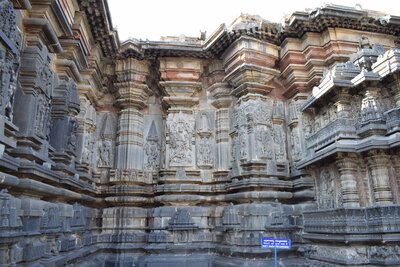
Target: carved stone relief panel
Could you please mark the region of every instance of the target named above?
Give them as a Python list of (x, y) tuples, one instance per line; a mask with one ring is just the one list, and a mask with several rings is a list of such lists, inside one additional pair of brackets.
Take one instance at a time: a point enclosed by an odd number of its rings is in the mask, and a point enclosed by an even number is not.
[(146, 138), (146, 142), (144, 147), (145, 157), (144, 165), (144, 169), (148, 171), (158, 171), (160, 168), (160, 158), (161, 148), (160, 143), (159, 136), (156, 125), (154, 121), (152, 121), (151, 124), (148, 134)]
[(0, 2), (0, 19), (1, 23), (0, 28), (0, 65), (1, 63), (0, 72), (0, 114), (5, 116), (9, 121), (13, 122), (13, 114), (14, 98), (17, 85), (17, 79), (19, 68), (19, 61), (22, 36), (17, 26), (16, 15), (11, 1), (5, 0)]
[(290, 130), (290, 135), (289, 139), (290, 143), (290, 149), (293, 160), (299, 160), (301, 155), (301, 147), (299, 133), (299, 129), (296, 124), (296, 126), (292, 127), (290, 127), (289, 132)]
[(237, 162), (255, 159), (272, 159), (274, 152), (273, 137), (272, 114), (272, 101), (267, 98), (259, 96), (253, 96), (249, 100), (247, 96), (241, 98), (238, 102), (233, 111), (233, 117), (231, 125), (232, 150), (231, 150), (233, 162)]
[(15, 104), (25, 109), (14, 109), (14, 121), (21, 131), (23, 136), (34, 136), (45, 141), (49, 140), (52, 106), (51, 100), (53, 93), (53, 87), (56, 81), (51, 68), (51, 57), (45, 46), (39, 40), (36, 46), (29, 46), (24, 48), (21, 57), (21, 66), (18, 78), (18, 88), (15, 94)]
[(336, 189), (335, 178), (332, 174), (329, 168), (324, 168), (319, 171), (318, 188), (319, 186), (318, 195), (318, 205), (320, 209), (329, 209), (337, 207), (337, 194), (335, 189), (335, 187)]
[(196, 150), (197, 166), (201, 168), (212, 168), (214, 161), (214, 151), (215, 143), (213, 137), (213, 126), (210, 122), (211, 117), (209, 113), (204, 111), (199, 113), (197, 120), (197, 125)]
[(1, 65), (0, 74), (0, 100), (1, 114), (5, 115), (8, 120), (11, 121), (13, 120), (13, 116), (14, 98), (17, 85), (17, 79), (18, 69), (19, 63), (14, 59), (15, 57), (10, 51), (4, 50), (0, 50), (0, 61)]
[(83, 143), (81, 155), (81, 163), (85, 163), (91, 165), (92, 161), (93, 163), (94, 153), (94, 141), (91, 133), (86, 133), (83, 137), (84, 140)]
[(34, 131), (36, 135), (42, 138), (47, 140), (49, 139), (50, 129), (50, 125), (51, 121), (50, 118), (51, 110), (50, 101), (44, 94), (40, 94), (37, 98), (37, 102), (36, 107), (34, 121)]
[(111, 166), (112, 149), (113, 149), (111, 140), (107, 139), (103, 139), (99, 141), (99, 161), (98, 165), (102, 167), (107, 167)]
[(98, 113), (96, 116), (98, 128), (97, 126), (94, 136), (98, 136), (97, 140), (94, 142), (96, 145), (95, 154), (97, 155), (95, 164), (99, 167), (109, 168), (113, 168), (114, 164), (115, 147), (116, 129), (117, 120), (115, 114), (105, 113)]
[(270, 126), (267, 126), (269, 127), (262, 125), (255, 127), (255, 138), (256, 142), (255, 143), (256, 157), (260, 159), (271, 159), (273, 155), (274, 151), (274, 147), (272, 146), (273, 142), (273, 132)]
[(275, 153), (275, 157), (276, 161), (285, 161), (287, 160), (286, 149), (286, 133), (284, 132), (283, 125), (278, 124), (274, 124), (273, 127), (273, 140)]
[(194, 120), (191, 115), (180, 112), (175, 114), (169, 114), (167, 119), (168, 137), (167, 149), (168, 151), (168, 160), (169, 166), (192, 166), (193, 158), (193, 152), (192, 141), (194, 130)]

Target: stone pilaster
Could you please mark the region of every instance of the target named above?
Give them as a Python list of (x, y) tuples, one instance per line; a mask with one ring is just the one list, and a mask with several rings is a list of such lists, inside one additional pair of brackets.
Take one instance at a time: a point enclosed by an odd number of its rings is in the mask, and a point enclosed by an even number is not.
[(357, 189), (357, 177), (356, 179), (357, 171), (357, 159), (354, 155), (340, 153), (336, 162), (340, 175), (341, 192), (342, 198), (343, 207), (359, 207), (360, 205), (359, 201), (359, 197)]
[(217, 145), (216, 154), (215, 167), (217, 171), (227, 171), (229, 168), (229, 124), (230, 114), (229, 109), (233, 100), (229, 94), (230, 88), (227, 83), (216, 83), (211, 86), (208, 89), (211, 93), (215, 99), (212, 104), (213, 106), (217, 108), (216, 115), (216, 147)]
[(144, 83), (148, 72), (148, 67), (147, 62), (129, 58), (129, 59), (118, 61), (116, 69), (117, 79), (116, 87), (118, 88), (117, 99), (117, 104), (120, 108), (118, 120), (118, 125), (116, 149), (116, 169), (134, 169), (139, 170), (143, 169), (143, 148), (144, 144), (143, 121), (143, 109), (146, 105), (148, 96), (150, 95), (150, 91), (147, 85)]
[(384, 205), (393, 204), (393, 199), (389, 175), (389, 170), (388, 168), (390, 163), (389, 160), (389, 156), (385, 152), (377, 150), (373, 150), (369, 152), (367, 160), (368, 165), (370, 170), (371, 178), (373, 185), (373, 193), (376, 205)]
[(340, 118), (350, 118), (351, 116), (350, 111), (351, 113), (351, 108), (350, 104), (351, 96), (348, 92), (347, 90), (343, 89), (342, 90), (338, 92), (337, 98), (335, 103), (337, 110), (337, 117)]

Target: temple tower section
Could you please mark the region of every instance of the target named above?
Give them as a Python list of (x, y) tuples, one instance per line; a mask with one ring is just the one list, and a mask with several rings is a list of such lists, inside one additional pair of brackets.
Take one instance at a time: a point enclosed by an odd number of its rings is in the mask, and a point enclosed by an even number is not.
[[(178, 203), (186, 205), (201, 201), (201, 197), (194, 192), (196, 186), (193, 183), (201, 182), (200, 171), (196, 169), (196, 148), (195, 143), (196, 133), (195, 129), (196, 124), (195, 107), (199, 102), (199, 96), (202, 86), (200, 82), (200, 77), (202, 69), (202, 65), (200, 60), (187, 58), (182, 59), (170, 58), (162, 58), (160, 62), (161, 79), (160, 84), (164, 94), (162, 100), (167, 110), (165, 126), (166, 137), (165, 144), (165, 170), (160, 172), (159, 184), (158, 189), (164, 194), (156, 197), (162, 203)], [(173, 187), (179, 186), (179, 194)], [(160, 183), (164, 184), (162, 187)]]
[(285, 110), (283, 102), (280, 97), (282, 89), (276, 78), (279, 74), (279, 70), (275, 69), (279, 48), (272, 43), (258, 40), (242, 35), (225, 53), (223, 59), (226, 76), (225, 81), (231, 86), (230, 95), (234, 100), (230, 125), (231, 152), (230, 175), (232, 177), (231, 190), (242, 188), (253, 189), (245, 201), (251, 200), (255, 201), (281, 199), (291, 199), (291, 193), (285, 191), (290, 188), (290, 184), (281, 179), (288, 175), (286, 148), (286, 134), (283, 126)]

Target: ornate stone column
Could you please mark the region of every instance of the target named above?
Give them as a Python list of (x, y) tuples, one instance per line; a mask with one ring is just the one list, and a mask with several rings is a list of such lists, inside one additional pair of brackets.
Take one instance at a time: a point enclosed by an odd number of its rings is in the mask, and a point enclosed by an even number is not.
[(338, 92), (337, 97), (335, 104), (337, 109), (337, 117), (340, 118), (350, 118), (351, 116), (350, 111), (351, 113), (351, 108), (350, 104), (351, 96), (346, 89), (343, 89)]
[(342, 198), (343, 207), (360, 207), (359, 198), (357, 187), (357, 181), (356, 177), (357, 171), (357, 167), (358, 165), (356, 156), (354, 155), (343, 153), (339, 153), (338, 158), (336, 162), (340, 175), (341, 192)]
[(384, 205), (393, 204), (393, 199), (389, 175), (389, 170), (388, 168), (390, 163), (389, 161), (389, 157), (384, 151), (378, 150), (371, 150), (367, 158), (368, 167), (370, 169), (373, 186), (373, 193), (376, 205)]
[(148, 66), (147, 62), (138, 60), (131, 58), (117, 61), (116, 67), (117, 81), (115, 85), (118, 90), (117, 95), (117, 100), (116, 105), (121, 109), (119, 113), (116, 150), (116, 169), (134, 169), (139, 170), (143, 169), (143, 148), (144, 144), (143, 135), (143, 109), (146, 105), (148, 96), (150, 95), (150, 91), (148, 87), (145, 83), (146, 77), (148, 73)]

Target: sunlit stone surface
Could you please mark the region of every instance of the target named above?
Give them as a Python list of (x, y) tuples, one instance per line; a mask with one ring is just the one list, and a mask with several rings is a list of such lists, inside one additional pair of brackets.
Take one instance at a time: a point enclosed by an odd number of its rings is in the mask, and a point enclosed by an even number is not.
[(260, 237), (291, 238), (292, 249), (279, 252), (279, 266), (363, 266), (400, 265), (400, 77), (400, 18), (366, 10), (329, 5), (306, 12), (296, 12), (281, 25), (250, 15), (242, 15), (229, 26), (222, 25), (207, 37), (166, 37), (159, 41), (120, 40), (112, 27), (107, 2), (99, 0), (0, 0), (0, 266), (192, 266), (270, 266), (273, 262), (273, 250), (260, 248)]

